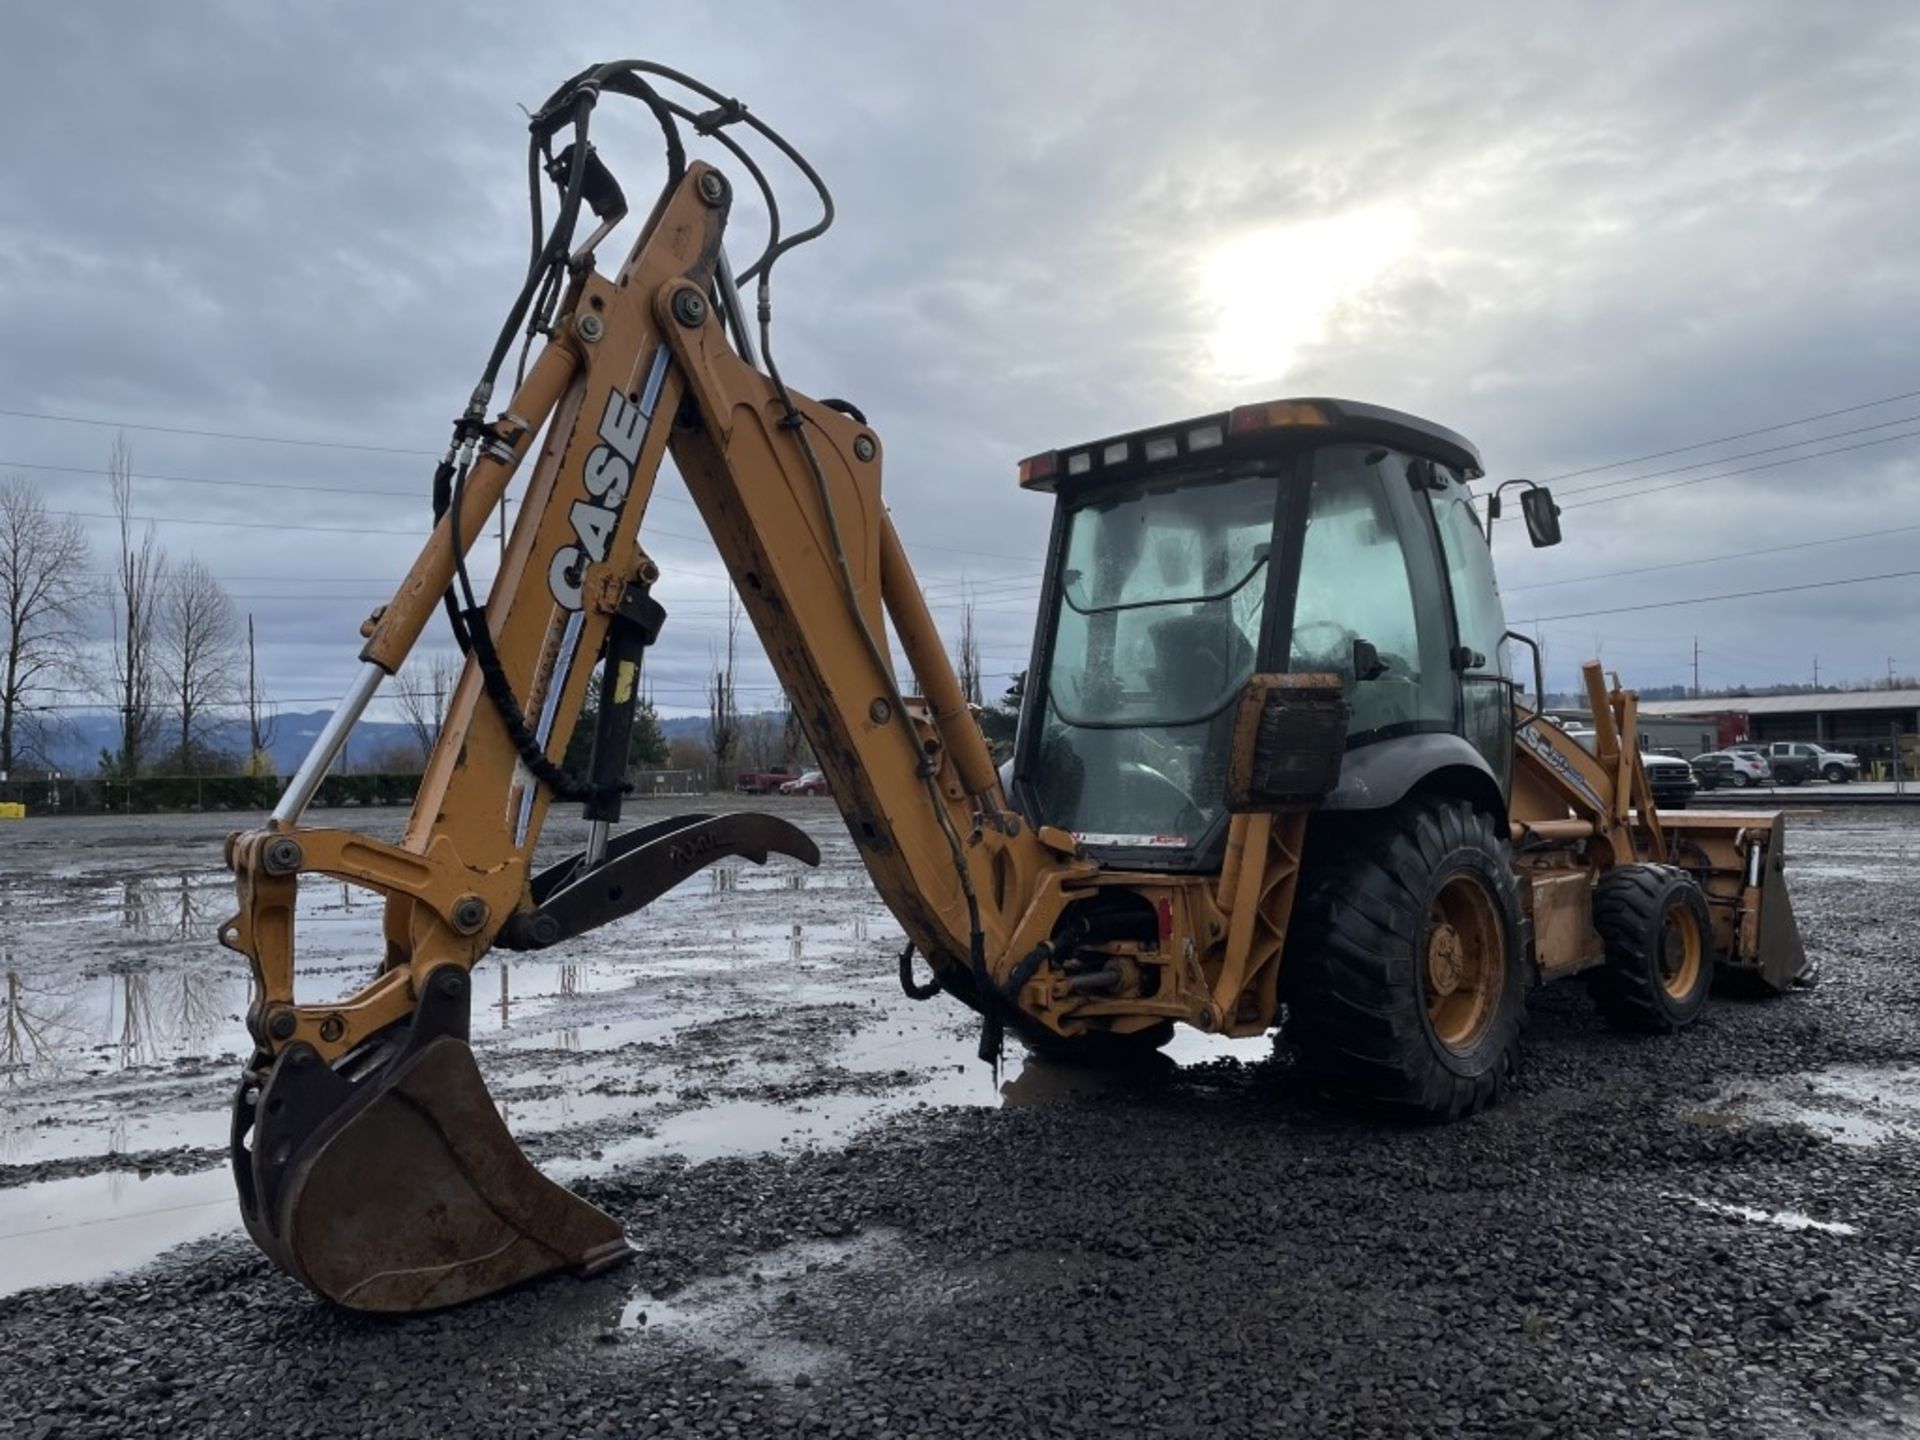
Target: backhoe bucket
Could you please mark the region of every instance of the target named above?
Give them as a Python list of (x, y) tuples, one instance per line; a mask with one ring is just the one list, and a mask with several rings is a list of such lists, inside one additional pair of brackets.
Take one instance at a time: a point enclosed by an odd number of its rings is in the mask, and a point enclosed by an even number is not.
[(412, 1020), (330, 1067), (307, 1045), (291, 1045), (265, 1073), (248, 1072), (236, 1101), (232, 1156), (247, 1228), (267, 1256), (318, 1293), (348, 1309), (407, 1313), (454, 1305), (557, 1270), (593, 1275), (632, 1253), (616, 1220), (539, 1173), (519, 1149), (493, 1103), (466, 1039), (468, 977), (456, 967), (436, 971)]

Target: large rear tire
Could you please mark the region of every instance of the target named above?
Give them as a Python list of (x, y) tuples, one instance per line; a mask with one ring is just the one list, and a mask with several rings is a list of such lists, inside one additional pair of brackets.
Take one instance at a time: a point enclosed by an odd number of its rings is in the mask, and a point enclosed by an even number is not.
[(1525, 1010), (1526, 979), (1520, 912), (1508, 841), (1488, 816), (1461, 801), (1415, 799), (1351, 828), (1334, 855), (1316, 861), (1290, 929), (1282, 975), (1286, 1039), (1314, 1085), (1338, 1097), (1420, 1119), (1453, 1119), (1496, 1100), (1513, 1071)]
[(1690, 873), (1670, 865), (1634, 864), (1611, 869), (1597, 881), (1594, 896), (1594, 926), (1607, 947), (1605, 965), (1588, 972), (1588, 988), (1605, 1019), (1615, 1028), (1652, 1033), (1673, 1033), (1699, 1018), (1713, 981), (1714, 961), (1710, 910), (1704, 894)]

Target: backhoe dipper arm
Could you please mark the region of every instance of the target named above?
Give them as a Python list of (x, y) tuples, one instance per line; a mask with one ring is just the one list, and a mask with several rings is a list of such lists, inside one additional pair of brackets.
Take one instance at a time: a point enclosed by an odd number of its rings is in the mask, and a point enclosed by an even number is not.
[[(623, 659), (602, 702), (631, 701), (638, 654), (659, 618), (645, 592), (659, 572), (637, 541), (660, 462), (670, 448), (824, 770), (879, 891), (940, 976), (997, 1017), (1014, 954), (1040, 953), (1072, 886), (1094, 873), (1068, 836), (1036, 832), (1012, 814), (882, 503), (880, 441), (863, 422), (798, 394), (739, 358), (712, 301), (731, 191), (720, 173), (696, 163), (667, 189), (618, 275), (607, 279), (577, 256), (547, 344), (498, 418), (468, 431), (474, 462), (398, 593), (364, 628), (363, 674), (265, 826), (228, 842), (241, 907), (220, 938), (251, 961), (255, 985), (248, 1018), (256, 1049), (235, 1096), (233, 1158), (247, 1227), (269, 1256), (324, 1295), (361, 1309), (416, 1309), (457, 1302), (554, 1268), (594, 1269), (626, 1253), (617, 1224), (531, 1167), (495, 1115), (467, 1044), (468, 972), (496, 941), (532, 947), (628, 912), (720, 854), (818, 856), (810, 839), (772, 817), (680, 817), (612, 842), (600, 827), (587, 852), (535, 877), (530, 862), (591, 673), (616, 624), (642, 624), (607, 653)], [(546, 434), (485, 612), (462, 617), (474, 643), (399, 842), (299, 825), (300, 816), (379, 679), (398, 670), (544, 424)], [(330, 875), (385, 896), (379, 973), (356, 994), (330, 1005), (297, 1002), (293, 950), (300, 874)], [(903, 695), (886, 642), (889, 617), (926, 699)], [(596, 819), (617, 810), (604, 789), (579, 788)]]

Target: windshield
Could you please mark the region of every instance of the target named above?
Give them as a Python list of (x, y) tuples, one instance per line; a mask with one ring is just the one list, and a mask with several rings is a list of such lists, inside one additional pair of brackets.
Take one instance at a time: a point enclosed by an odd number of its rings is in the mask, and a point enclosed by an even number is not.
[(1046, 818), (1093, 844), (1175, 846), (1195, 845), (1221, 812), (1234, 697), (1252, 672), (1264, 616), (1276, 500), (1275, 476), (1268, 472), (1196, 481), (1191, 476), (1103, 492), (1069, 514), (1045, 692), (1040, 750), (1032, 779)]

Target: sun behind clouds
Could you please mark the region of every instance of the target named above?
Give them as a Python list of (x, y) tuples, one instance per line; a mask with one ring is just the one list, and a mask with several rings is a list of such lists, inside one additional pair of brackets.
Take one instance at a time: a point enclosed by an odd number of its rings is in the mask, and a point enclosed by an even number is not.
[(1379, 206), (1301, 222), (1266, 227), (1242, 233), (1219, 247), (1203, 263), (1203, 285), (1216, 310), (1210, 344), (1214, 369), (1229, 381), (1279, 380), (1291, 369), (1302, 347), (1323, 336), (1336, 309), (1370, 289), (1411, 248), (1416, 228), (1412, 212), (1401, 206)]

